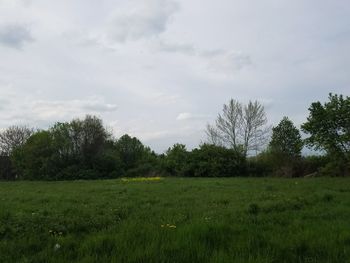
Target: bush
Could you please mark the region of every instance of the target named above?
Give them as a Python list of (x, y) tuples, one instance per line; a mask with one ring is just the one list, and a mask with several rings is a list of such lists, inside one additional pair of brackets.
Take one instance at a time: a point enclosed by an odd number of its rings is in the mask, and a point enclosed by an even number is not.
[(164, 156), (163, 155), (161, 160), (160, 160), (162, 171), (166, 174), (174, 176), (181, 176), (185, 175), (185, 171), (188, 164), (189, 153), (186, 149), (185, 145), (181, 144), (176, 144), (171, 148), (169, 148)]
[(269, 176), (273, 174), (273, 159), (271, 154), (267, 151), (265, 151), (254, 157), (252, 157), (248, 158), (247, 163), (247, 175), (249, 176), (260, 177)]
[(349, 170), (350, 172), (350, 163), (345, 161), (337, 160), (331, 160), (323, 167), (321, 167), (320, 172), (319, 172), (321, 176), (329, 176), (333, 177), (338, 176), (348, 176), (350, 175)]
[(320, 172), (324, 166), (325, 167), (329, 162), (329, 158), (327, 156), (323, 155), (314, 155), (310, 156), (307, 156), (302, 158), (302, 163), (303, 175), (305, 176), (320, 175)]
[(0, 180), (14, 180), (16, 177), (15, 172), (14, 172), (12, 163), (9, 157), (7, 156), (0, 156)]
[(187, 165), (184, 170), (184, 176), (203, 177), (223, 177), (242, 176), (246, 175), (246, 161), (244, 155), (240, 152), (222, 147), (208, 144), (202, 144), (199, 149), (194, 149), (189, 155), (188, 161)]

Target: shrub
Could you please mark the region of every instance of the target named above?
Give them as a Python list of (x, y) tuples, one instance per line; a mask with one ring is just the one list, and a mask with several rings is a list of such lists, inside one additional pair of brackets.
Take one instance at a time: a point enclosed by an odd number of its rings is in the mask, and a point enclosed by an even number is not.
[(194, 149), (189, 155), (188, 161), (187, 165), (184, 170), (184, 176), (205, 177), (221, 177), (242, 176), (246, 175), (246, 161), (244, 155), (240, 152), (222, 147), (208, 144), (202, 144), (199, 149)]

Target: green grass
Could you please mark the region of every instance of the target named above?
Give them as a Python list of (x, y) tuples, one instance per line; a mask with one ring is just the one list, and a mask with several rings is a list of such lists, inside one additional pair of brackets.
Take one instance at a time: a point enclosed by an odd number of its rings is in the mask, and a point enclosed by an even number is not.
[(156, 262), (221, 262), (350, 262), (350, 178), (320, 178), (300, 179), (248, 178), (188, 179), (167, 178), (161, 181), (143, 182), (125, 182), (119, 180), (58, 182), (0, 182), (0, 262)]

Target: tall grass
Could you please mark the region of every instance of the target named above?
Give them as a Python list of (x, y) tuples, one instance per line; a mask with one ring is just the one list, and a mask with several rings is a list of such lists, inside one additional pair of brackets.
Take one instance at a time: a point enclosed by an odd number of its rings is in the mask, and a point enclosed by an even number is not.
[(179, 262), (342, 262), (350, 262), (350, 178), (275, 179), (269, 178), (239, 178), (197, 179), (168, 178), (157, 180), (121, 180), (54, 182), (0, 182), (0, 262)]

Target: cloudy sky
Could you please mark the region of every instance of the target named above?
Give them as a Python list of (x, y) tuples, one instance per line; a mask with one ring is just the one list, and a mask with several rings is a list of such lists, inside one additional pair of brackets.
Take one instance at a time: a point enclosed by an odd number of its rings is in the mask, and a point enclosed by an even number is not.
[(349, 95), (350, 87), (350, 2), (346, 0), (196, 0), (103, 0), (99, 1), (85, 0), (0, 0), (0, 129), (15, 124), (25, 124), (41, 128), (48, 127), (56, 121), (66, 121), (89, 114), (94, 114), (104, 119), (106, 125), (112, 127), (117, 137), (125, 133), (139, 137), (143, 142), (160, 153), (175, 142), (186, 143), (190, 149), (204, 139), (205, 123), (212, 122), (224, 104), (231, 98), (244, 102), (257, 99), (265, 105), (270, 124), (275, 124), (286, 114), (298, 125), (305, 121), (310, 103), (317, 100), (326, 101), (329, 92)]

